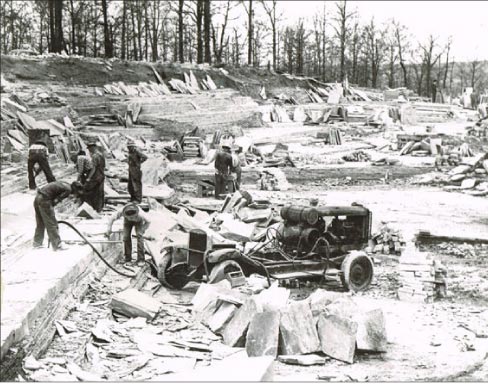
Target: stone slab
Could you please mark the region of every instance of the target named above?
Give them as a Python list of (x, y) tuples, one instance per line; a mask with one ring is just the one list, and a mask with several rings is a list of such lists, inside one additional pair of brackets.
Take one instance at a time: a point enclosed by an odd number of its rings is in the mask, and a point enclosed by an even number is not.
[(254, 315), (249, 326), (246, 339), (246, 349), (248, 356), (252, 357), (259, 356), (276, 356), (278, 352), (279, 335), (280, 317), (280, 313), (277, 311), (266, 311), (268, 312), (258, 313)]
[(382, 309), (373, 310), (357, 314), (354, 318), (358, 325), (357, 329), (356, 340), (357, 349), (361, 350), (377, 352), (386, 352), (387, 344), (387, 339), (385, 321), (384, 315)]
[[(4, 284), (1, 321), (1, 360), (5, 356), (10, 347), (24, 339), (30, 333), (36, 319), (41, 316), (63, 291), (94, 262), (94, 254), (88, 246), (71, 246), (68, 251), (57, 252), (44, 248), (27, 251), (20, 260), (10, 266), (8, 270), (2, 270), (2, 280)], [(96, 245), (97, 249), (102, 249), (102, 245)]]
[(226, 302), (222, 302), (220, 306), (217, 310), (207, 321), (209, 327), (213, 332), (220, 335), (222, 331), (225, 326), (230, 320), (234, 315), (237, 309), (237, 306), (231, 303)]
[(257, 313), (261, 312), (261, 309), (259, 305), (253, 297), (251, 297), (237, 310), (235, 314), (226, 326), (222, 334), (225, 344), (232, 347), (240, 347), (245, 345), (245, 339), (248, 328), (253, 316)]
[(309, 303), (305, 301), (294, 302), (285, 309), (281, 311), (280, 332), (281, 338), (280, 354), (289, 355), (303, 354), (316, 352), (320, 350), (320, 346), (319, 339), (313, 318)]
[(322, 314), (319, 318), (317, 326), (322, 352), (331, 357), (338, 360), (344, 361), (351, 364), (353, 363), (356, 343), (357, 323), (344, 318), (339, 317), (335, 315), (326, 315)]

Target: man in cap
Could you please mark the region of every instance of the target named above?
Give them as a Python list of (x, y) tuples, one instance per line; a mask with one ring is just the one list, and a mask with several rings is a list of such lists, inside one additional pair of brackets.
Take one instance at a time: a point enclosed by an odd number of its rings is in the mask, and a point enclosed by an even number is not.
[(88, 149), (91, 155), (92, 167), (84, 185), (84, 200), (98, 212), (102, 211), (104, 204), (104, 191), (105, 169), (105, 157), (101, 151), (97, 146), (96, 138), (90, 138), (87, 144)]
[[(56, 180), (53, 174), (49, 164), (48, 157), (48, 150), (46, 142), (43, 140), (38, 140), (29, 147), (28, 154), (28, 174), (29, 188), (32, 190), (36, 189), (35, 177), (39, 174), (41, 170), (45, 173), (46, 179), (48, 183), (52, 182)], [(39, 171), (34, 170), (37, 163)]]
[(131, 199), (130, 201), (140, 203), (142, 202), (142, 177), (141, 164), (147, 160), (147, 156), (138, 149), (135, 144), (134, 140), (129, 140), (127, 144), (129, 154), (128, 156), (129, 170), (129, 174), (128, 189)]
[(220, 195), (225, 192), (226, 181), (230, 174), (233, 165), (231, 152), (231, 148), (227, 145), (223, 145), (222, 150), (217, 152), (214, 165), (215, 169), (215, 197), (216, 199), (220, 198)]
[(62, 243), (59, 234), (58, 222), (55, 215), (54, 206), (71, 194), (79, 195), (83, 186), (78, 181), (71, 184), (61, 181), (55, 181), (49, 183), (38, 189), (37, 195), (34, 200), (34, 205), (36, 220), (36, 226), (33, 244), (33, 248), (41, 248), (44, 238), (44, 232), (47, 231), (49, 240), (54, 251), (63, 250), (67, 249), (64, 243)]
[(129, 203), (120, 209), (111, 216), (108, 223), (108, 227), (106, 232), (106, 236), (109, 237), (112, 231), (112, 226), (114, 221), (124, 216), (123, 230), (124, 252), (126, 262), (132, 262), (132, 242), (131, 238), (132, 228), (135, 227), (137, 239), (137, 260), (138, 264), (142, 264), (145, 260), (144, 251), (144, 234), (150, 224), (150, 222), (147, 216), (137, 204), (133, 203)]

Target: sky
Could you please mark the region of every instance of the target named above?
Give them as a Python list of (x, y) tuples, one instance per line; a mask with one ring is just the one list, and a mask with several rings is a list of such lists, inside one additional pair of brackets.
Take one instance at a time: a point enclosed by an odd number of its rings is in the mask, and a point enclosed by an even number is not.
[[(401, 23), (407, 26), (414, 40), (426, 41), (430, 34), (438, 38), (439, 43), (445, 44), (451, 34), (453, 40), (451, 51), (456, 61), (473, 60), (488, 60), (488, 1), (361, 1), (348, 0), (347, 5), (348, 9), (352, 11), (356, 9), (361, 23), (366, 23), (374, 16), (376, 22), (381, 23), (394, 18)], [(323, 10), (323, 1), (280, 1), (278, 7), (283, 10), (283, 16), (291, 23), (297, 21), (300, 17), (312, 19), (315, 14)], [(336, 8), (334, 2), (326, 1), (326, 9), (331, 11)]]

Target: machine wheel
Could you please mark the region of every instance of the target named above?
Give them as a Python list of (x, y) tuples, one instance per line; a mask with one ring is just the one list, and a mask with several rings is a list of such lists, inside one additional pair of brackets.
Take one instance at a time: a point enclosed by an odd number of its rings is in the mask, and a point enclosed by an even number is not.
[(342, 272), (341, 279), (343, 286), (349, 290), (356, 292), (364, 290), (370, 285), (373, 277), (373, 264), (371, 260), (367, 255), (359, 253), (360, 254), (355, 253), (347, 256), (342, 263), (341, 268)]
[(166, 252), (162, 259), (158, 269), (159, 273), (157, 277), (160, 282), (165, 286), (174, 289), (182, 289), (189, 281), (188, 272), (188, 267), (186, 263), (179, 263), (171, 265), (172, 261), (172, 256), (170, 252)]
[(181, 289), (190, 281), (189, 274), (189, 269), (187, 263), (179, 263), (174, 265), (173, 265), (165, 271), (165, 279), (168, 285), (176, 289)]

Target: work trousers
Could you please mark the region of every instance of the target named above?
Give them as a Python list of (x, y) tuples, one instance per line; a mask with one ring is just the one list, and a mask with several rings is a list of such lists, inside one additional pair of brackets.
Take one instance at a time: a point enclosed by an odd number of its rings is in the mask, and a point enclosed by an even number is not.
[(134, 170), (130, 168), (129, 169), (128, 186), (128, 190), (131, 198), (130, 201), (135, 202), (142, 203), (142, 174), (141, 170)]
[(216, 200), (221, 194), (225, 193), (226, 189), (226, 177), (223, 175), (219, 173), (215, 173), (215, 196)]
[(104, 178), (100, 180), (91, 180), (85, 184), (84, 189), (83, 199), (98, 212), (101, 212), (104, 206)]
[(132, 228), (135, 227), (136, 234), (137, 240), (137, 261), (145, 261), (144, 250), (144, 237), (143, 239), (144, 232), (142, 231), (141, 224), (132, 222), (128, 220), (124, 219), (123, 232), (124, 249), (125, 261), (129, 263), (132, 259), (132, 240), (131, 238)]
[(42, 194), (38, 193), (34, 201), (34, 205), (36, 220), (36, 226), (33, 244), (35, 246), (41, 246), (43, 242), (45, 229), (47, 231), (48, 237), (53, 249), (57, 250), (61, 241), (59, 234), (58, 223), (55, 214), (54, 208), (51, 200), (45, 198)]
[(28, 158), (28, 180), (30, 189), (36, 189), (35, 174), (34, 168), (35, 164), (39, 164), (39, 166), (44, 173), (46, 177), (48, 183), (52, 182), (56, 180), (53, 174), (49, 164), (47, 156), (43, 153), (31, 151)]

